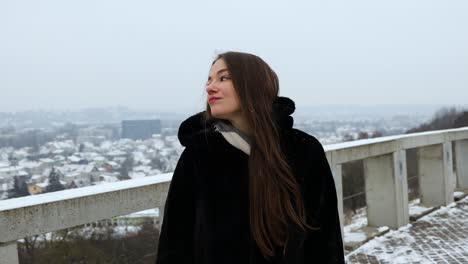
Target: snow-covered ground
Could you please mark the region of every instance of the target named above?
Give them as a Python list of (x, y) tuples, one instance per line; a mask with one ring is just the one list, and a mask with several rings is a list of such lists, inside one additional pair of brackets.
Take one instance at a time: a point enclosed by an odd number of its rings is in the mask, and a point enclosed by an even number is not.
[(468, 263), (468, 197), (433, 212), (421, 218), (417, 221), (395, 230), (390, 231), (384, 235), (373, 239), (346, 256), (348, 263), (393, 263), (397, 264), (416, 263)]

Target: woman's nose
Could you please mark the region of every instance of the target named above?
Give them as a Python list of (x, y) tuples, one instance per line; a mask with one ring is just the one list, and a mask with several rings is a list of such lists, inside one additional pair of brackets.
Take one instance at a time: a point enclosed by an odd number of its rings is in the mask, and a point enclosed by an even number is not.
[(211, 95), (211, 94), (215, 93), (218, 89), (211, 83), (208, 85), (207, 85), (206, 89), (207, 93)]

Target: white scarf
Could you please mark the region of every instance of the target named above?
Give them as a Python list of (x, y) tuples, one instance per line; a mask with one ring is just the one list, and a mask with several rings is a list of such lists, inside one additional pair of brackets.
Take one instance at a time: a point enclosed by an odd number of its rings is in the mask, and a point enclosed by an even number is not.
[(216, 131), (220, 132), (223, 136), (230, 144), (239, 149), (248, 155), (250, 155), (250, 140), (248, 136), (235, 127), (224, 123), (222, 122), (216, 122), (214, 125)]

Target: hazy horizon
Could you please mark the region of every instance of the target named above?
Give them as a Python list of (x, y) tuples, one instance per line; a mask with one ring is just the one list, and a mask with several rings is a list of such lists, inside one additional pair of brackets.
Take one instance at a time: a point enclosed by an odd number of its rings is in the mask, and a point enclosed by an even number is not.
[[(444, 108), (450, 108), (454, 107), (458, 110), (463, 110), (468, 111), (468, 104), (361, 104), (363, 105), (345, 103), (343, 104), (328, 104), (306, 105), (300, 105), (296, 104), (295, 114), (299, 111), (305, 111), (315, 109), (333, 109), (339, 111), (345, 111), (346, 108), (363, 109), (369, 109), (382, 110), (386, 108), (396, 109), (403, 108), (403, 110), (408, 109), (424, 109), (428, 111), (435, 111)], [(91, 110), (101, 110), (99, 109), (108, 110), (124, 110), (140, 112), (150, 111), (157, 112), (162, 112), (184, 114), (188, 114), (197, 111), (202, 111), (204, 110), (203, 106), (182, 107), (170, 109), (165, 108), (151, 107), (142, 108), (122, 105), (110, 105), (108, 106), (100, 106), (78, 107), (72, 108), (68, 107), (40, 107), (24, 109), (0, 111), (0, 113), (13, 113), (36, 112), (77, 112)]]
[(70, 110), (122, 106), (139, 110), (178, 111), (195, 111), (205, 104), (204, 85), (212, 59), (217, 53), (229, 50), (249, 52), (260, 56), (276, 71), (280, 80), (280, 95), (290, 97), (300, 107), (356, 105), (360, 106), (411, 105), (467, 106), (468, 93), (468, 1), (394, 1), (390, 2), (360, 1), (313, 2), (237, 1), (233, 3), (220, 3), (215, 1), (179, 2), (156, 2), (96, 1), (65, 2), (56, 0), (34, 1), (0, 1), (0, 112), (14, 112), (28, 110)]

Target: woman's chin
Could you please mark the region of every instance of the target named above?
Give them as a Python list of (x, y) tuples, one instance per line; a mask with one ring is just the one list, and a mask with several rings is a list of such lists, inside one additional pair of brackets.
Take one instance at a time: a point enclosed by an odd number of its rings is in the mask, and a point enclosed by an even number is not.
[(218, 111), (211, 109), (211, 114), (214, 118), (223, 119), (227, 119), (228, 115), (229, 117), (228, 113), (222, 111)]

